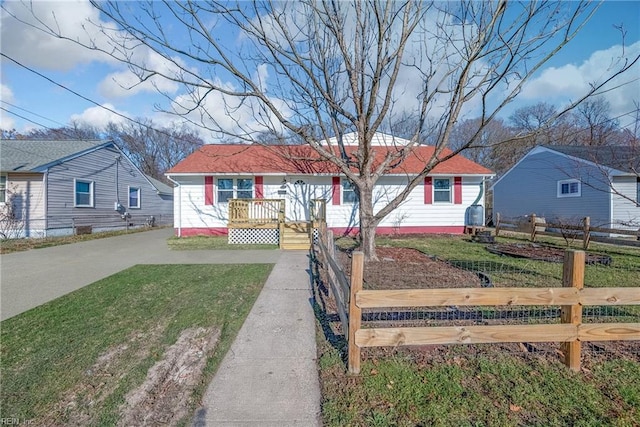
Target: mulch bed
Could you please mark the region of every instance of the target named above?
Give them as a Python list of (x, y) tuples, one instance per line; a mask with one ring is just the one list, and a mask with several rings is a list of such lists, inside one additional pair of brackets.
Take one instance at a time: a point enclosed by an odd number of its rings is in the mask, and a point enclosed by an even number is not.
[[(500, 255), (544, 261), (562, 263), (564, 259), (565, 248), (551, 246), (532, 243), (510, 243), (506, 244), (496, 244), (485, 247), (489, 252)], [(586, 253), (586, 264), (598, 264), (611, 265), (612, 260), (609, 256), (591, 253)]]
[[(477, 287), (481, 286), (480, 278), (475, 274), (458, 268), (429, 256), (415, 249), (406, 248), (378, 247), (376, 249), (379, 261), (371, 261), (365, 262), (364, 273), (364, 289), (408, 289), (431, 288), (454, 288)], [(339, 257), (346, 273), (350, 275), (351, 260), (348, 254), (341, 252)]]
[[(483, 287), (482, 281), (475, 273), (457, 268), (448, 263), (414, 249), (393, 247), (376, 247), (379, 261), (365, 262), (364, 279), (364, 289), (410, 289)], [(639, 360), (640, 355), (637, 351), (637, 342), (607, 342), (605, 343), (587, 343), (584, 347), (584, 361), (587, 365), (598, 360), (605, 360), (612, 357), (624, 357)], [(500, 344), (471, 346), (466, 347), (469, 354), (475, 351), (517, 354), (544, 354), (556, 358), (559, 353), (560, 343), (504, 343)], [(508, 244), (504, 245), (493, 245), (505, 250), (512, 249), (513, 253), (535, 259), (534, 256), (543, 257), (548, 261), (559, 257), (560, 263), (564, 256), (564, 249), (534, 244)], [(401, 349), (402, 352), (411, 352), (412, 357), (420, 359), (420, 354), (432, 360), (449, 358), (456, 347), (450, 346), (433, 345)], [(404, 322), (399, 318), (411, 313), (392, 312), (383, 323), (388, 327), (401, 326), (413, 326), (409, 314)], [(382, 348), (364, 348), (363, 356), (371, 358), (382, 357), (399, 349)], [(350, 276), (351, 260), (349, 253), (338, 251), (336, 255), (346, 274)], [(336, 311), (335, 300), (329, 296), (322, 304), (326, 314), (335, 315)], [(334, 338), (344, 333), (339, 322), (332, 324)], [(501, 323), (513, 323), (514, 319), (505, 319)], [(370, 315), (371, 320), (384, 320)], [(588, 258), (588, 262), (593, 262), (598, 258)], [(376, 310), (365, 310), (375, 314)], [(598, 257), (597, 253), (588, 255)], [(466, 324), (469, 320), (461, 322)]]

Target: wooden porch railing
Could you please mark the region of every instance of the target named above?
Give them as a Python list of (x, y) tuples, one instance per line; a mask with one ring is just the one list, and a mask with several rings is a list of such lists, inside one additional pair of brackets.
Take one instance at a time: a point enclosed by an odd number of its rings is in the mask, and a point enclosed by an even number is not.
[(279, 224), (284, 222), (285, 210), (285, 199), (231, 199), (229, 202), (229, 227), (264, 226), (271, 226), (275, 229)]
[(312, 223), (312, 228), (317, 228), (321, 224), (326, 223), (326, 199), (313, 199), (310, 203), (310, 219)]

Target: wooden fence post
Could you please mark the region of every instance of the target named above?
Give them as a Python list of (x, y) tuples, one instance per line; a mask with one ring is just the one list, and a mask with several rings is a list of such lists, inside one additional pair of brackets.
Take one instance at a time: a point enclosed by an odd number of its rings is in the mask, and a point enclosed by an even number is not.
[(500, 212), (496, 213), (495, 231), (495, 236), (497, 237), (499, 236), (500, 228)]
[(352, 253), (352, 259), (349, 306), (348, 324), (349, 328), (348, 333), (348, 370), (350, 374), (360, 374), (361, 350), (355, 343), (355, 337), (356, 331), (360, 329), (362, 316), (362, 310), (356, 306), (356, 294), (362, 290), (363, 284), (364, 256), (362, 252), (356, 251)]
[[(585, 252), (577, 250), (565, 250), (563, 269), (563, 287), (572, 287), (579, 290), (583, 288), (584, 284)], [(572, 370), (576, 372), (580, 370), (581, 358), (581, 341), (577, 340), (561, 343), (561, 349), (564, 355), (564, 363)], [(561, 306), (561, 321), (563, 324), (567, 323), (577, 326), (582, 323), (582, 305), (580, 304)]]
[[(336, 259), (335, 254), (335, 248), (334, 235), (332, 230), (326, 230), (326, 238), (325, 245), (327, 249), (328, 257), (335, 260)], [(338, 283), (333, 269), (327, 260), (327, 264), (328, 276), (332, 283)], [(342, 295), (339, 297), (344, 297)]]
[(530, 242), (535, 242), (536, 234), (536, 216), (535, 214), (531, 214), (530, 218), (531, 224)]
[(589, 246), (590, 240), (590, 217), (588, 216), (583, 219), (583, 250), (587, 250)]

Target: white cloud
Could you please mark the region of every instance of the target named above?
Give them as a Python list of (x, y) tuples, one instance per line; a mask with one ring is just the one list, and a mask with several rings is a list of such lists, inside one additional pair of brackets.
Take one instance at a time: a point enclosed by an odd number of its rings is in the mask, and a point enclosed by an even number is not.
[[(243, 137), (251, 133), (266, 131), (270, 129), (282, 131), (281, 125), (272, 113), (260, 107), (257, 100), (253, 98), (242, 98), (230, 95), (226, 95), (219, 91), (213, 91), (207, 94), (205, 99), (199, 102), (199, 107), (191, 112), (186, 112), (195, 106), (196, 100), (205, 94), (206, 89), (198, 88), (194, 93), (177, 96), (172, 103), (172, 107), (178, 113), (186, 114), (187, 119), (205, 128), (213, 130), (221, 129), (225, 132)], [(275, 98), (269, 98), (283, 117), (290, 118), (294, 114), (285, 101)], [(238, 90), (232, 84), (218, 79), (213, 84), (228, 91)], [(255, 73), (263, 72), (259, 70)]]
[[(625, 63), (625, 59), (631, 58), (640, 54), (640, 41), (624, 48), (619, 45), (613, 46), (609, 49), (593, 52), (589, 58), (580, 64), (569, 64), (559, 67), (550, 67), (544, 70), (539, 77), (535, 78), (525, 85), (521, 94), (521, 99), (530, 100), (536, 102), (541, 101), (561, 103), (575, 100), (584, 95), (591, 87), (591, 83), (599, 84)], [(636, 64), (623, 75), (617, 77), (605, 86), (605, 90), (612, 89), (603, 93), (604, 98), (610, 103), (612, 117), (634, 110), (634, 101), (637, 102), (640, 92), (640, 64)]]
[(96, 60), (112, 62), (107, 55), (85, 48), (73, 42), (54, 37), (41, 28), (48, 28), (52, 31), (60, 31), (64, 36), (82, 43), (94, 42), (99, 46), (106, 46), (106, 37), (90, 21), (108, 28), (108, 24), (101, 21), (98, 11), (86, 0), (67, 0), (63, 1), (35, 1), (31, 2), (13, 1), (4, 2), (0, 14), (2, 49), (5, 54), (28, 66), (64, 71), (69, 70), (80, 64)]
[[(86, 0), (42, 1), (27, 2), (17, 1), (5, 2), (0, 14), (2, 50), (8, 56), (27, 66), (58, 71), (68, 71), (79, 65), (94, 62), (102, 63), (118, 70), (106, 76), (97, 76), (96, 80), (102, 79), (99, 88), (101, 94), (110, 99), (127, 97), (143, 92), (154, 92), (158, 90), (173, 94), (179, 89), (177, 84), (160, 76), (155, 76), (141, 83), (140, 78), (128, 69), (126, 64), (107, 54), (83, 46), (92, 46), (112, 52), (116, 55), (126, 55), (135, 63), (140, 64), (166, 75), (175, 75), (179, 70), (178, 66), (165, 59), (145, 46), (138, 44), (120, 52), (110, 48), (114, 41), (125, 40), (124, 33), (117, 30), (115, 24), (101, 20), (99, 11)], [(58, 32), (66, 38), (77, 41), (64, 40), (51, 35)], [(183, 66), (182, 62), (175, 60), (178, 65)], [(121, 42), (128, 45), (131, 42)]]
[[(131, 96), (143, 92), (155, 92), (159, 91), (163, 93), (173, 94), (177, 92), (180, 86), (173, 80), (169, 80), (157, 75), (147, 78), (141, 81), (141, 76), (137, 75), (129, 69), (112, 73), (105, 77), (99, 85), (99, 90), (102, 95), (109, 98), (121, 98)], [(173, 62), (167, 59), (147, 48), (138, 48), (131, 59), (137, 64), (143, 64), (145, 68), (153, 70), (160, 74), (170, 76), (175, 76), (180, 74), (180, 69), (187, 69), (186, 64), (178, 58), (174, 58)]]
[(113, 112), (106, 109), (112, 110), (125, 116), (129, 116), (129, 114), (125, 112), (119, 111), (112, 105), (107, 103), (102, 106), (97, 106), (88, 108), (80, 114), (75, 114), (71, 116), (70, 121), (88, 125), (97, 128), (104, 128), (111, 122), (118, 124), (126, 121), (125, 118)]
[[(0, 110), (0, 129), (9, 130), (15, 128), (15, 120), (3, 110)], [(14, 99), (13, 93), (10, 87), (4, 84), (0, 84), (0, 100), (12, 103)]]

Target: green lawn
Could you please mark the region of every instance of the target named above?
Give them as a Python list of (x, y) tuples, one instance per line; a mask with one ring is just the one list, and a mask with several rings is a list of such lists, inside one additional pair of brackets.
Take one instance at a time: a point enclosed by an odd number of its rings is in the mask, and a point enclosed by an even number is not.
[(143, 232), (151, 230), (145, 227), (133, 228), (127, 230), (123, 230), (100, 232), (89, 234), (63, 236), (39, 238), (7, 239), (0, 240), (0, 254), (4, 254), (62, 245), (98, 239), (117, 236), (127, 234)]
[[(318, 340), (319, 362), (323, 397), (322, 408), (324, 424), (329, 426), (640, 426), (640, 342), (628, 342), (625, 353), (593, 356), (584, 363), (582, 372), (574, 373), (568, 369), (554, 352), (528, 352), (512, 346), (493, 345), (366, 349), (363, 353), (362, 369), (359, 377), (346, 374), (344, 340), (326, 334), (328, 323), (323, 321)], [(503, 257), (489, 253), (482, 244), (468, 242), (465, 237), (425, 236), (413, 238), (403, 237), (380, 237), (377, 241), (379, 246), (411, 247), (446, 260), (461, 260), (490, 265), (511, 272), (494, 275), (502, 286), (532, 286), (561, 286), (562, 265), (544, 262)], [(640, 286), (640, 249), (594, 244), (590, 250), (610, 255), (614, 263), (610, 266), (586, 266), (586, 286)], [(640, 312), (636, 306), (625, 312), (639, 322)], [(524, 240), (500, 238), (499, 242), (525, 242)], [(320, 311), (319, 318), (333, 321), (335, 316), (327, 318)], [(561, 241), (549, 241), (560, 245)]]
[(188, 404), (194, 407), (249, 312), (272, 267), (268, 265), (159, 265), (133, 267), (1, 323), (1, 355), (0, 366), (2, 371), (1, 416), (35, 421), (33, 425), (79, 423), (86, 425), (115, 425), (120, 417), (120, 407), (128, 391), (140, 385), (152, 365), (163, 357), (164, 352), (185, 329), (195, 327), (211, 328), (220, 331), (220, 341), (208, 360), (198, 387)]
[(193, 236), (189, 237), (172, 237), (167, 240), (169, 248), (173, 250), (204, 250), (227, 249), (235, 250), (258, 249), (278, 249), (278, 245), (258, 244), (228, 244), (228, 236)]

